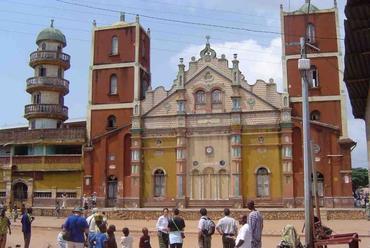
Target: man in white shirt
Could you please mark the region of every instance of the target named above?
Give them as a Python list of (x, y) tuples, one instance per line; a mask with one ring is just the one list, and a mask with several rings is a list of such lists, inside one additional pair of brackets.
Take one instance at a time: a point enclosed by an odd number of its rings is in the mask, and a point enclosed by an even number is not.
[(237, 223), (235, 219), (229, 216), (231, 211), (227, 208), (224, 209), (224, 214), (225, 216), (219, 220), (217, 226), (216, 224), (216, 229), (221, 236), (222, 234), (222, 238), (223, 248), (234, 248), (235, 246), (235, 238), (238, 232)]
[(236, 243), (235, 247), (238, 248), (252, 248), (251, 245), (251, 241), (252, 237), (250, 228), (247, 222), (248, 218), (248, 216), (246, 215), (241, 215), (239, 219), (239, 223), (243, 226), (240, 228), (235, 244)]
[(206, 223), (209, 219), (207, 216), (207, 212), (206, 208), (201, 208), (200, 211), (201, 217), (198, 224), (198, 244), (199, 248), (211, 248), (211, 236), (206, 233), (207, 229), (207, 223)]
[(93, 247), (93, 245), (90, 241), (90, 237), (94, 236), (97, 231), (97, 228), (95, 220), (95, 216), (98, 210), (97, 208), (93, 208), (92, 210), (92, 214), (87, 218), (86, 219), (87, 222), (89, 226), (89, 233), (88, 238), (89, 242), (88, 243), (88, 247)]

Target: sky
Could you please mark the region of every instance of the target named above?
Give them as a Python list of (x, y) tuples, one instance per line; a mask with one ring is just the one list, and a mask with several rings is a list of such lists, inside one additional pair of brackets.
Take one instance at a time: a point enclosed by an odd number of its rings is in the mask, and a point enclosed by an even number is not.
[[(186, 0), (40, 0), (36, 1), (26, 0), (0, 0), (0, 62), (0, 81), (3, 86), (0, 95), (0, 127), (8, 127), (27, 123), (23, 117), (24, 105), (30, 104), (30, 95), (25, 92), (26, 79), (33, 76), (33, 69), (28, 65), (30, 53), (36, 50), (35, 40), (39, 32), (50, 25), (50, 19), (54, 19), (54, 26), (62, 31), (67, 39), (67, 46), (63, 51), (71, 55), (71, 67), (64, 75), (70, 82), (70, 92), (65, 98), (65, 105), (69, 107), (69, 116), (70, 120), (85, 118), (87, 102), (88, 69), (90, 64), (91, 32), (93, 19), (100, 26), (111, 25), (119, 20), (118, 10), (125, 12), (127, 22), (135, 21), (135, 14), (141, 15), (140, 20), (142, 26), (151, 29), (151, 68), (153, 88), (162, 85), (169, 89), (176, 76), (179, 58), (183, 57), (186, 65), (192, 56), (199, 57), (200, 50), (204, 48), (206, 35), (210, 36), (210, 43), (219, 56), (224, 53), (230, 61), (233, 54), (237, 52), (241, 70), (250, 84), (254, 84), (258, 78), (267, 81), (272, 77), (277, 84), (278, 88), (282, 92), (281, 39), (279, 34), (269, 34), (197, 25), (183, 24), (150, 18), (147, 16), (180, 20), (190, 22), (211, 24), (243, 28), (247, 29), (280, 32), (280, 4), (284, 5), (284, 10), (297, 10), (305, 0)], [(364, 121), (353, 119), (351, 107), (348, 100), (347, 105), (349, 136), (358, 143), (352, 154), (353, 167), (367, 167), (367, 156)], [(338, 0), (341, 37), (344, 37), (343, 25), (345, 0)], [(332, 8), (335, 0), (312, 0), (312, 4), (320, 8)], [(94, 7), (96, 9), (68, 4), (62, 1)]]

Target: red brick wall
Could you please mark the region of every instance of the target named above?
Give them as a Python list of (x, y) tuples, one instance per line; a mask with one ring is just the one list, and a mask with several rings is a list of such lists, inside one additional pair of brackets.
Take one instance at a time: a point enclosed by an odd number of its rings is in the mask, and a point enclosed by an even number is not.
[(143, 29), (140, 29), (140, 43), (139, 56), (139, 60), (142, 66), (146, 68), (149, 72), (150, 70), (150, 40), (146, 33)]
[[(135, 62), (135, 27), (127, 27), (125, 28), (120, 28), (105, 30), (101, 30), (95, 31), (94, 48), (94, 65), (103, 64), (118, 63), (131, 62)], [(119, 41), (118, 50), (119, 51), (118, 55), (111, 55), (111, 48), (112, 40), (113, 36), (117, 36)]]
[[(92, 100), (93, 104), (102, 104), (121, 103), (125, 103), (132, 102), (134, 97), (134, 67), (128, 67), (126, 68), (102, 69), (93, 71), (92, 84)], [(110, 78), (114, 73), (117, 77), (117, 86), (118, 94), (114, 95), (109, 95), (110, 83)]]
[[(306, 22), (312, 23), (315, 25), (316, 35), (316, 41), (315, 46), (318, 46), (321, 50), (321, 52), (335, 52), (338, 50), (336, 37), (337, 37), (335, 24), (336, 20), (334, 11), (327, 13), (319, 13), (312, 15), (311, 14), (307, 20), (305, 15), (294, 15), (284, 16), (284, 33), (285, 43), (288, 44), (294, 42), (298, 42), (300, 37), (304, 36), (306, 31)], [(299, 46), (286, 46), (286, 55), (296, 54), (300, 54)]]
[[(330, 95), (340, 95), (339, 85), (338, 66), (338, 62), (336, 57), (328, 57), (324, 58), (311, 58), (311, 65), (315, 65), (318, 70), (319, 87), (309, 89), (309, 96)], [(301, 78), (300, 74), (298, 70), (298, 60), (294, 60), (288, 60), (287, 65), (287, 71), (288, 85), (289, 93), (291, 97), (301, 97)]]
[(116, 118), (117, 122), (116, 127), (120, 127), (127, 124), (131, 124), (132, 109), (115, 109), (111, 110), (92, 110), (91, 113), (91, 137), (93, 138), (98, 135), (105, 133), (107, 131), (106, 126), (107, 128), (107, 119), (110, 115), (114, 115)]

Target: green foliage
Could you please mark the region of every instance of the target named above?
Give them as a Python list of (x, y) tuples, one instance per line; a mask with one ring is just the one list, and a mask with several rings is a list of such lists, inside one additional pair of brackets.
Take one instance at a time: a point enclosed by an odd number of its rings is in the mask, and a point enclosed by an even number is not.
[(364, 187), (368, 186), (369, 182), (368, 173), (368, 169), (364, 168), (353, 168), (352, 171), (352, 179), (353, 189), (355, 190), (360, 187)]

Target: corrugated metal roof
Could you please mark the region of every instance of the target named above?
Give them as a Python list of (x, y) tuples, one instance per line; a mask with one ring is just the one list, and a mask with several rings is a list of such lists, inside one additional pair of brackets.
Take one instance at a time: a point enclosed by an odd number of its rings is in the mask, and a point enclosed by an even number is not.
[(345, 12), (347, 19), (344, 24), (345, 24), (345, 63), (344, 80), (346, 84), (351, 102), (354, 117), (364, 119), (365, 115), (368, 93), (370, 86), (370, 0), (348, 0), (345, 8)]

